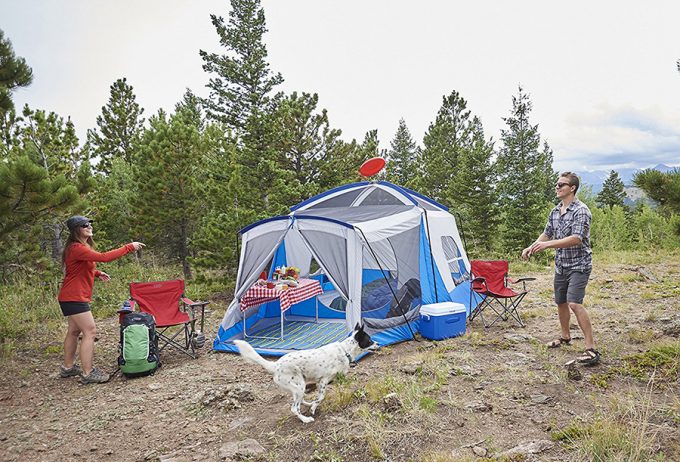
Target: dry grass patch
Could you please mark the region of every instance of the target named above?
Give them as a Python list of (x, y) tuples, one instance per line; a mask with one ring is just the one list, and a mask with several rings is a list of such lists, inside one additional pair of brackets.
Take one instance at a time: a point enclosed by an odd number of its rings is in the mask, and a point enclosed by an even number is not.
[(325, 411), (333, 413), (346, 409), (352, 404), (356, 396), (356, 392), (353, 386), (348, 383), (344, 383), (342, 384), (336, 384), (328, 391), (324, 400), (321, 406)]
[(481, 459), (473, 455), (467, 455), (463, 456), (452, 452), (445, 453), (436, 451), (426, 453), (419, 459), (416, 460), (420, 462), (483, 462), (490, 459)]
[(655, 337), (654, 331), (650, 329), (640, 328), (631, 328), (627, 333), (628, 338), (632, 343), (637, 344), (648, 343), (652, 341)]
[(672, 456), (663, 451), (675, 451), (672, 447), (663, 448), (664, 438), (663, 433), (670, 430), (670, 426), (657, 423), (664, 421), (663, 416), (669, 410), (656, 407), (652, 400), (652, 387), (650, 381), (645, 394), (634, 393), (621, 399), (611, 401), (609, 409), (599, 414), (590, 422), (575, 420), (563, 429), (553, 432), (551, 436), (553, 440), (562, 442), (568, 449), (576, 451), (583, 460), (606, 461), (667, 461)]
[(624, 358), (625, 364), (620, 372), (640, 379), (650, 379), (655, 376), (656, 380), (677, 382), (680, 375), (680, 340), (661, 342), (653, 345), (645, 352), (628, 356)]

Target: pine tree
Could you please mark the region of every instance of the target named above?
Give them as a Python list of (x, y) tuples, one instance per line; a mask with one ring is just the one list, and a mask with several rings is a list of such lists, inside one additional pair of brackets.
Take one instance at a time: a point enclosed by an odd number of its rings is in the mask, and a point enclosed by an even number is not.
[(492, 160), (494, 153), (493, 141), (485, 139), (482, 123), (478, 117), (473, 117), (471, 122), (472, 142), (470, 149), (465, 149), (461, 151), (459, 162), (460, 167), (447, 196), (456, 198), (456, 207), (452, 212), (458, 214), (461, 219), (459, 226), (463, 231), (468, 241), (469, 251), (480, 255), (487, 254), (494, 248), (499, 220), (497, 201), (497, 194), (495, 188), (495, 169)]
[(63, 175), (51, 178), (45, 170), (26, 157), (21, 157), (7, 164), (0, 164), (0, 277), (6, 284), (15, 272), (32, 274), (36, 268), (42, 272), (48, 268), (56, 266), (52, 262), (59, 257), (61, 248), (54, 245), (55, 232), (54, 217), (75, 206), (80, 200), (76, 186), (67, 182)]
[(527, 95), (520, 86), (518, 96), (513, 96), (513, 108), (510, 116), (504, 119), (508, 128), (502, 131), (501, 137), (502, 145), (497, 160), (497, 170), (499, 174), (498, 188), (500, 197), (500, 203), (503, 213), (503, 245), (505, 250), (511, 252), (528, 245), (542, 228), (545, 220), (544, 211), (546, 207), (546, 178), (550, 178), (554, 173), (548, 163), (545, 150), (539, 153), (540, 139), (537, 125), (531, 125), (528, 119), (533, 105)]
[(275, 87), (284, 81), (281, 75), (272, 73), (266, 60), (267, 52), (262, 36), (267, 32), (264, 13), (259, 0), (230, 0), (231, 6), (228, 24), (219, 16), (211, 15), (211, 20), (218, 34), (221, 46), (226, 49), (226, 54), (209, 53), (201, 49), (200, 54), (204, 62), (203, 69), (212, 75), (207, 86), (210, 90), (210, 96), (203, 101), (208, 117), (220, 121), (237, 130), (245, 129), (248, 120), (255, 112), (266, 113), (271, 107), (272, 100), (270, 94)]
[[(344, 154), (340, 140), (341, 131), (330, 127), (327, 111), (323, 109), (318, 113), (318, 95), (303, 93), (299, 95), (295, 92), (280, 101), (273, 115), (274, 135), (270, 144), (280, 164), (280, 174), (289, 177), (285, 182), (287, 189), (284, 203), (289, 204), (299, 202), (319, 193), (328, 187), (336, 186), (331, 179), (326, 177), (323, 166), (339, 155)], [(287, 176), (284, 172), (290, 172)]]
[(549, 203), (553, 203), (556, 201), (555, 192), (555, 185), (559, 177), (559, 173), (553, 169), (554, 154), (548, 142), (544, 140), (543, 145), (543, 149), (539, 152), (539, 156), (537, 166), (537, 181), (542, 184), (544, 202)]
[(169, 256), (181, 262), (185, 279), (192, 279), (192, 273), (189, 262), (191, 237), (205, 213), (200, 184), (203, 179), (202, 169), (205, 162), (206, 140), (196, 124), (195, 116), (197, 108), (191, 104), (191, 97), (176, 106), (176, 112), (169, 117), (162, 111), (150, 119), (150, 128), (144, 132), (141, 143), (141, 154), (134, 168), (139, 190), (138, 194), (132, 201), (137, 212), (134, 228), (141, 239), (158, 249), (165, 250)]
[(596, 201), (600, 208), (617, 206), (624, 207), (624, 201), (626, 196), (624, 184), (616, 171), (611, 170), (609, 175), (605, 181), (602, 190), (597, 194)]
[(436, 200), (447, 203), (451, 198), (446, 194), (454, 175), (459, 169), (459, 158), (462, 151), (470, 148), (472, 131), (470, 118), (472, 113), (467, 108), (467, 103), (457, 91), (453, 91), (448, 97), (444, 97), (442, 105), (438, 112), (435, 122), (430, 124), (423, 141), (424, 146), (418, 161), (421, 170), (416, 185), (421, 192)]
[(85, 153), (78, 149), (78, 142), (73, 124), (54, 113), (32, 110), (26, 105), (20, 118), (16, 118), (9, 130), (12, 134), (10, 141), (3, 150), (0, 183), (0, 264), (4, 272), (11, 265), (16, 268), (25, 268), (33, 266), (49, 266), (48, 254), (54, 261), (58, 261), (62, 251), (60, 235), (63, 229), (63, 219), (74, 210), (81, 210), (86, 205), (80, 198), (91, 186), (91, 174)]
[(365, 152), (366, 159), (380, 155), (379, 148), (380, 143), (377, 129), (373, 129), (366, 132), (364, 139), (361, 145), (361, 149)]
[(192, 238), (192, 244), (198, 250), (190, 260), (199, 270), (209, 270), (198, 274), (197, 278), (217, 280), (222, 284), (232, 284), (238, 268), (239, 257), (238, 250), (238, 231), (245, 226), (257, 220), (261, 211), (250, 205), (250, 179), (242, 174), (242, 165), (240, 159), (241, 151), (236, 145), (235, 141), (231, 139), (216, 125), (209, 125), (206, 129), (206, 136), (211, 140), (208, 158), (203, 167), (203, 180), (201, 184), (201, 195), (204, 199), (204, 204), (207, 210)]
[(98, 246), (105, 248), (119, 245), (130, 240), (130, 224), (136, 222), (136, 210), (132, 205), (133, 199), (138, 193), (137, 188), (139, 184), (134, 174), (133, 166), (121, 158), (115, 158), (111, 161), (108, 175), (95, 175), (95, 184), (90, 199), (92, 214), (96, 217), (97, 235)]
[(390, 144), (390, 148), (387, 153), (388, 160), (386, 168), (388, 180), (399, 185), (408, 187), (415, 174), (415, 166), (417, 157), (419, 152), (418, 147), (413, 139), (404, 119), (400, 119), (398, 127), (394, 137)]
[(371, 141), (367, 144), (358, 144), (354, 139), (350, 142), (345, 142), (339, 139), (334, 141), (332, 148), (332, 155), (320, 167), (320, 176), (321, 180), (319, 184), (321, 190), (325, 190), (345, 184), (364, 180), (358, 172), (358, 168), (366, 159), (376, 156), (376, 145)]
[(115, 81), (110, 88), (110, 95), (107, 105), (102, 107), (102, 113), (95, 119), (100, 130), (94, 129), (88, 130), (88, 142), (91, 146), (93, 155), (99, 158), (96, 168), (97, 171), (106, 174), (110, 173), (114, 159), (123, 159), (128, 165), (132, 165), (135, 149), (143, 129), (144, 119), (141, 117), (143, 110), (136, 101), (136, 97), (132, 86), (123, 78)]
[(669, 172), (663, 173), (653, 169), (648, 169), (636, 174), (633, 179), (634, 184), (641, 189), (653, 200), (659, 204), (663, 212), (668, 213), (680, 213), (680, 168), (676, 168)]
[(4, 32), (0, 29), (0, 123), (5, 118), (5, 114), (14, 108), (11, 94), (15, 89), (28, 86), (32, 81), (33, 76), (32, 70), (27, 64), (24, 58), (16, 56), (10, 40), (4, 36)]
[(43, 110), (32, 110), (26, 105), (22, 112), (22, 116), (15, 127), (16, 135), (13, 152), (26, 155), (38, 165), (42, 167), (50, 176), (54, 177), (60, 174), (65, 175), (67, 179), (72, 181), (77, 180), (79, 171), (89, 160), (87, 153), (79, 148), (79, 141), (76, 135), (75, 128), (70, 119), (65, 120), (54, 112), (47, 113)]

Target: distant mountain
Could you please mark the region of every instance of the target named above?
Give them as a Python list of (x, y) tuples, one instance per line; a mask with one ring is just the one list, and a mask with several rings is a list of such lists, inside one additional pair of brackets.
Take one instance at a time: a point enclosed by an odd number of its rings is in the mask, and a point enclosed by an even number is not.
[[(590, 186), (594, 194), (600, 193), (604, 182), (607, 178), (609, 176), (610, 170), (597, 170), (595, 171), (580, 173), (580, 177), (581, 183)], [(626, 186), (632, 186), (632, 180), (635, 174), (645, 169), (625, 168), (622, 169), (615, 169)], [(664, 173), (666, 173), (678, 167), (674, 167), (663, 164), (659, 164), (651, 168)]]

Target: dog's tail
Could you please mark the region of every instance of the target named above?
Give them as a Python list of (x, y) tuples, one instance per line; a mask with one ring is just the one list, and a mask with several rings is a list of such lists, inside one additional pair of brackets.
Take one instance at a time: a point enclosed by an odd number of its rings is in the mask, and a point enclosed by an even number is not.
[(250, 344), (245, 341), (241, 340), (234, 340), (234, 343), (238, 348), (241, 355), (246, 361), (251, 363), (260, 365), (270, 373), (273, 374), (276, 368), (275, 363), (266, 360), (256, 352)]

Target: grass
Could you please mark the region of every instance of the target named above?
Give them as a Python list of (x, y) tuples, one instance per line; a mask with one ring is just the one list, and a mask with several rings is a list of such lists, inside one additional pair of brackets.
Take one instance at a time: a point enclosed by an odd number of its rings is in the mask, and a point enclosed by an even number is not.
[(650, 381), (644, 394), (636, 393), (613, 400), (606, 411), (598, 414), (589, 422), (575, 420), (563, 428), (552, 433), (551, 438), (562, 443), (569, 449), (578, 453), (583, 460), (600, 461), (661, 461), (670, 460), (660, 449), (662, 441), (659, 440), (659, 427), (655, 423), (665, 410), (656, 408), (652, 400), (653, 387)]
[[(502, 409), (504, 401), (512, 406), (531, 406), (530, 393), (519, 394), (542, 384), (565, 386), (569, 394), (578, 393), (581, 399), (596, 386), (610, 391), (592, 393), (601, 411), (593, 416), (590, 407), (566, 427), (555, 432), (553, 437), (563, 444), (565, 460), (680, 460), (680, 454), (667, 447), (659, 435), (674, 434), (667, 427), (680, 425), (680, 399), (671, 397), (669, 403), (653, 404), (650, 396), (622, 396), (621, 387), (644, 388), (644, 382), (653, 379), (654, 384), (676, 386), (679, 371), (680, 343), (677, 339), (654, 341), (660, 334), (657, 326), (637, 322), (644, 317), (645, 322), (657, 321), (675, 310), (659, 302), (637, 306), (642, 290), (660, 290), (675, 297), (677, 284), (664, 280), (658, 286), (638, 277), (637, 273), (625, 269), (605, 276), (614, 280), (610, 283), (593, 284), (589, 296), (602, 292), (607, 295), (592, 313), (594, 322), (605, 334), (613, 325), (619, 333), (613, 340), (603, 340), (603, 367), (586, 374), (582, 382), (568, 381), (563, 367), (555, 361), (556, 352), (535, 341), (524, 344), (513, 343), (475, 323), (468, 335), (441, 342), (422, 342), (405, 351), (399, 346), (383, 348), (378, 354), (388, 359), (389, 367), (375, 371), (362, 367), (346, 375), (339, 375), (329, 389), (318, 416), (319, 422), (308, 426), (300, 425), (296, 418), (285, 411), (276, 422), (277, 428), (264, 436), (273, 448), (267, 460), (276, 460), (276, 454), (295, 454), (301, 460), (340, 462), (358, 460), (397, 460), (409, 453), (411, 462), (428, 462), (514, 460), (510, 458), (490, 459), (494, 453), (515, 443), (506, 438), (495, 447), (485, 444), (491, 455), (479, 458), (465, 444), (482, 438), (471, 439), (487, 418), (503, 419), (502, 414), (469, 413), (465, 406), (474, 394), (472, 388), (489, 377), (503, 377), (512, 387), (497, 383), (487, 384), (481, 394), (488, 394), (495, 409)], [(12, 288), (0, 287), (0, 296), (19, 304), (31, 299), (38, 300), (38, 312), (28, 314), (17, 311), (11, 316), (21, 320), (19, 325), (3, 324), (0, 311), (1, 355), (9, 355), (34, 337), (45, 338), (50, 330), (63, 329), (64, 323), (55, 300), (59, 280), (41, 284), (27, 279)], [(181, 277), (180, 269), (122, 261), (104, 269), (115, 278), (108, 284), (97, 283), (93, 305), (96, 317), (112, 315), (127, 294), (127, 283), (132, 280), (149, 280)], [(528, 313), (522, 312), (525, 318), (551, 317), (556, 325), (556, 312), (552, 304), (552, 290), (532, 290)], [(534, 272), (549, 273), (545, 265), (511, 264), (513, 276)], [(649, 255), (642, 254), (633, 256), (618, 255), (615, 266), (629, 260), (649, 264)], [(61, 344), (44, 343), (35, 350), (50, 356), (61, 350)], [(537, 360), (528, 365), (514, 363), (514, 352), (521, 352)], [(571, 356), (581, 350), (582, 342), (561, 349), (558, 355)], [(207, 286), (202, 283), (192, 283), (188, 294), (202, 296)], [(202, 407), (192, 415), (202, 422), (215, 415)], [(634, 298), (613, 299), (621, 287), (627, 287)], [(93, 434), (102, 430), (95, 427), (81, 426), (79, 431)], [(19, 374), (25, 378), (34, 373), (34, 368), (28, 367)], [(622, 376), (636, 379), (614, 381)], [(496, 358), (510, 357), (509, 363)], [(470, 439), (458, 438), (465, 433)], [(633, 320), (627, 315), (635, 312)]]
[(676, 381), (680, 375), (680, 340), (674, 340), (661, 342), (651, 345), (649, 349), (645, 352), (631, 355), (624, 358), (624, 365), (621, 373), (641, 379), (650, 379), (652, 374), (656, 375), (657, 379), (663, 380), (667, 379)]
[(631, 377), (644, 382), (653, 380), (657, 383), (663, 384), (667, 383), (672, 385), (677, 382), (680, 375), (680, 340), (666, 340), (651, 344), (645, 352), (628, 355), (623, 357), (620, 365), (612, 367), (605, 372), (590, 375), (589, 381), (601, 389), (609, 388), (610, 381), (618, 376)]
[(631, 343), (638, 344), (646, 343), (650, 342), (654, 339), (655, 335), (654, 331), (650, 329), (633, 328), (629, 330), (627, 334), (629, 339)]
[[(411, 359), (409, 366), (414, 363), (417, 367), (408, 367), (412, 372), (406, 373), (397, 366), (394, 371), (358, 379), (343, 379), (334, 383), (322, 405), (323, 413), (337, 412), (342, 411), (351, 413), (354, 429), (352, 439), (366, 456), (366, 460), (384, 460), (392, 438), (401, 437), (395, 428), (401, 428), (400, 421), (405, 421), (420, 428), (425, 428), (435, 419), (439, 408), (444, 404), (440, 398), (440, 390), (447, 381), (451, 370), (451, 366), (447, 357), (450, 348), (445, 345), (434, 344), (416, 353)], [(340, 460), (343, 453), (329, 453), (329, 447), (315, 449), (317, 457), (325, 456), (332, 460)]]
[(427, 452), (417, 461), (420, 462), (484, 462), (491, 459), (480, 459), (473, 455), (462, 456), (458, 454), (453, 454), (450, 452)]
[[(15, 354), (17, 342), (27, 345), (37, 349), (40, 342), (36, 340), (36, 345), (30, 345), (32, 339), (38, 339), (44, 337), (61, 337), (65, 323), (57, 301), (57, 297), (61, 282), (61, 277), (42, 276), (47, 279), (36, 277), (28, 277), (16, 281), (11, 285), (0, 285), (0, 328), (0, 359), (9, 359)], [(147, 281), (182, 278), (181, 268), (158, 265), (152, 258), (144, 262), (124, 260), (98, 265), (98, 269), (106, 272), (113, 278), (106, 283), (96, 281), (91, 305), (94, 318), (106, 318), (114, 315), (122, 303), (129, 296), (128, 283), (134, 281)], [(188, 284), (187, 292), (192, 295), (193, 286)]]
[(596, 252), (594, 255), (594, 266), (612, 264), (622, 265), (640, 266), (663, 263), (670, 259), (676, 259), (680, 257), (680, 250), (676, 249), (659, 251), (656, 249), (646, 249), (648, 250), (626, 251), (628, 250), (614, 251), (608, 251)]

